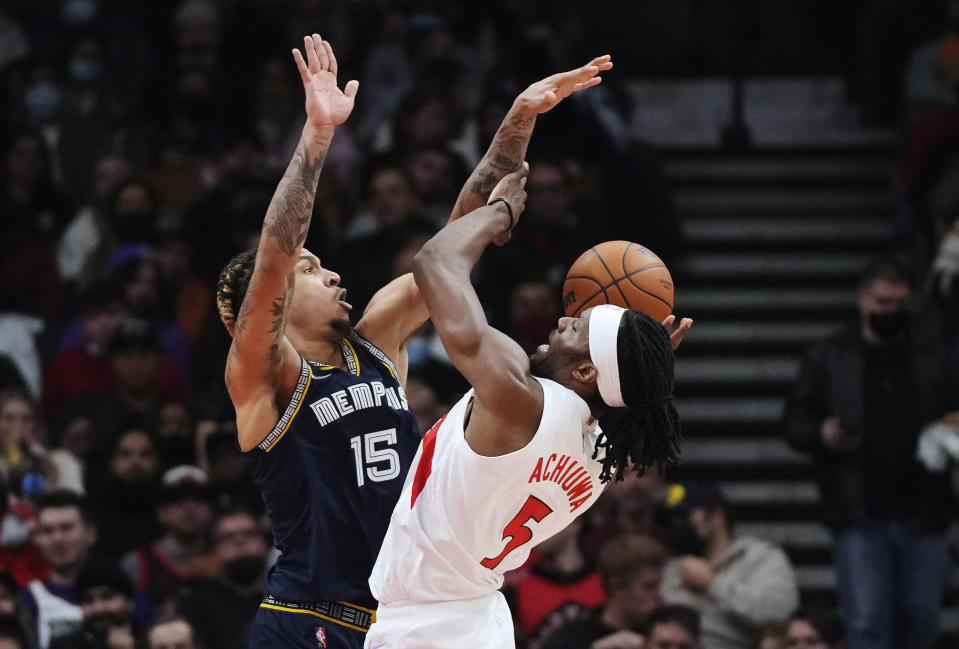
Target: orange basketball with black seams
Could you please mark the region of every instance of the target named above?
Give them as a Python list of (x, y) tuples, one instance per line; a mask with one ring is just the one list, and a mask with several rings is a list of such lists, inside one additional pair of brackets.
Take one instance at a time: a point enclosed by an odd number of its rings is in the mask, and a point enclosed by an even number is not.
[(572, 265), (566, 277), (563, 289), (564, 312), (567, 316), (576, 317), (585, 309), (602, 304), (611, 304), (643, 311), (658, 321), (662, 321), (673, 311), (674, 289), (670, 271), (656, 254), (640, 244), (626, 241), (609, 241), (594, 246), (582, 254)]

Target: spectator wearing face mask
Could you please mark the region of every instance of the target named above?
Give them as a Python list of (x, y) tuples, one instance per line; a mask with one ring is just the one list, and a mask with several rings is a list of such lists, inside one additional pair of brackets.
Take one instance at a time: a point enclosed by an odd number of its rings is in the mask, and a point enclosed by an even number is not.
[(936, 338), (918, 336), (910, 327), (909, 310), (912, 292), (907, 271), (893, 259), (877, 259), (864, 270), (857, 293), (858, 321), (829, 339), (812, 346), (803, 361), (785, 422), (787, 438), (792, 447), (811, 454), (815, 459), (824, 518), (835, 534), (835, 560), (839, 598), (846, 624), (848, 649), (905, 647), (927, 649), (935, 646), (939, 625), (939, 604), (950, 564), (945, 533), (951, 517), (951, 493), (948, 473), (930, 473), (915, 460), (919, 430), (959, 409), (959, 359)]
[(714, 482), (670, 486), (667, 496), (667, 505), (671, 514), (675, 549), (683, 555), (667, 564), (663, 582), (663, 597), (667, 602), (686, 605), (697, 611), (701, 617), (703, 645), (712, 649), (752, 649), (754, 638), (763, 626), (787, 619), (798, 603), (798, 587), (792, 566), (782, 549), (758, 538), (737, 535), (731, 514), (722, 493)]
[(176, 610), (193, 625), (202, 644), (207, 649), (230, 649), (248, 646), (250, 627), (265, 593), (265, 575), (270, 546), (257, 518), (248, 510), (237, 507), (222, 510), (217, 514), (213, 528), (214, 538), (213, 560), (216, 568), (212, 577), (191, 580), (180, 588), (176, 600)]

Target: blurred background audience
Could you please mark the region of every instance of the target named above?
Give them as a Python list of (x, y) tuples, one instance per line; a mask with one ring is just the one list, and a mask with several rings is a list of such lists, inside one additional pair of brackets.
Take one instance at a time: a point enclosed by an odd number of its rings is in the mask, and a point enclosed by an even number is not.
[[(942, 605), (959, 601), (948, 587), (953, 468), (959, 451), (959, 56), (959, 0), (781, 3), (741, 0), (626, 3), (498, 0), (486, 4), (375, 0), (8, 1), (0, 9), (0, 649), (98, 648), (221, 649), (244, 647), (273, 554), (260, 498), (236, 444), (234, 414), (222, 380), (229, 339), (214, 309), (213, 288), (220, 268), (235, 252), (255, 246), (267, 203), (292, 153), (303, 117), (299, 79), (287, 54), (306, 31), (318, 30), (335, 44), (343, 78), (362, 81), (354, 117), (337, 132), (321, 179), (307, 245), (338, 272), (358, 315), (378, 287), (409, 270), (412, 256), (443, 222), (518, 91), (534, 80), (610, 51), (617, 66), (594, 92), (575, 96), (540, 122), (530, 147), (527, 212), (510, 245), (488, 251), (474, 277), (492, 322), (532, 352), (556, 324), (565, 269), (585, 248), (608, 239), (638, 240), (657, 252), (674, 272), (680, 310), (687, 276), (711, 292), (736, 262), (696, 264), (696, 234), (720, 248), (729, 242), (690, 217), (682, 176), (660, 148), (640, 140), (638, 120), (670, 103), (669, 114), (687, 131), (719, 109), (709, 103), (685, 110), (685, 79), (728, 79), (716, 96), (766, 97), (737, 85), (745, 76), (839, 77), (850, 129), (882, 128), (896, 137), (884, 175), (900, 262), (884, 258), (866, 268), (855, 294), (858, 316), (847, 329), (808, 349), (780, 427), (790, 445), (812, 459), (806, 477), (819, 480), (820, 519), (830, 527), (838, 598), (801, 602), (810, 589), (791, 564), (807, 556), (736, 528), (743, 501), (725, 497), (721, 485), (736, 474), (648, 476), (613, 483), (593, 510), (539, 548), (506, 582), (520, 646), (530, 649), (716, 649), (762, 647), (934, 648)], [(424, 431), (466, 387), (428, 323), (411, 341), (407, 397)], [(720, 207), (741, 185), (740, 156), (732, 174), (704, 188)], [(682, 353), (697, 353), (724, 334), (705, 317)], [(748, 332), (749, 311), (719, 290), (712, 304), (739, 313), (734, 326)], [(749, 222), (747, 232), (777, 250), (790, 235)], [(752, 425), (747, 408), (730, 410), (724, 431)], [(744, 142), (728, 137), (713, 146), (743, 157)], [(690, 413), (691, 447), (703, 440), (678, 388), (681, 415)], [(684, 152), (693, 163), (708, 161), (708, 148)], [(795, 156), (789, 148), (769, 168)], [(772, 285), (759, 276), (749, 290)]]

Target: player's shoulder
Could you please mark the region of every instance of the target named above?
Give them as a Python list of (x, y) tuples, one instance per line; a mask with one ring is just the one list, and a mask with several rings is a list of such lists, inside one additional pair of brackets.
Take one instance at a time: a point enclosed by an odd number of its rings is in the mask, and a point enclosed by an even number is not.
[(353, 328), (343, 341), (350, 351), (358, 355), (358, 360), (369, 362), (378, 365), (384, 366), (395, 379), (399, 376), (395, 365), (391, 357), (372, 341), (365, 337), (354, 328)]
[(542, 386), (544, 397), (544, 414), (552, 409), (565, 413), (572, 411), (587, 417), (591, 414), (588, 405), (584, 399), (574, 391), (553, 380), (534, 376), (533, 378)]

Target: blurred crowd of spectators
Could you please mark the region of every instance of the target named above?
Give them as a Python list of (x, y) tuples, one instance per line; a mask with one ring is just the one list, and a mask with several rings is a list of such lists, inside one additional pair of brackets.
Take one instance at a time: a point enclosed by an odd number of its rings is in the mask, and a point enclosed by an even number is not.
[[(229, 339), (216, 314), (213, 289), (219, 269), (236, 252), (254, 245), (274, 187), (290, 157), (302, 123), (302, 91), (288, 51), (316, 30), (336, 46), (341, 82), (356, 77), (361, 83), (355, 114), (337, 133), (324, 168), (307, 246), (340, 275), (358, 314), (377, 287), (409, 269), (413, 253), (441, 225), (516, 94), (530, 82), (603, 53), (587, 49), (575, 3), (502, 0), (490, 3), (212, 0), (124, 2), (120, 0), (9, 0), (0, 7), (0, 476), (0, 649), (240, 648), (263, 593), (263, 574), (271, 559), (269, 528), (235, 440), (234, 416), (221, 379)], [(507, 583), (521, 647), (550, 649), (838, 647), (844, 632), (832, 613), (800, 608), (794, 572), (781, 548), (740, 534), (716, 485), (667, 485), (653, 477), (615, 484), (595, 509), (544, 545)], [(684, 248), (664, 175), (654, 153), (629, 138), (629, 96), (611, 73), (600, 87), (572, 98), (540, 121), (533, 137), (526, 217), (509, 246), (491, 251), (477, 270), (477, 285), (492, 321), (531, 351), (559, 315), (558, 284), (570, 262), (589, 245), (612, 237), (641, 241), (671, 262)], [(901, 178), (947, 332), (959, 330), (959, 233), (955, 173), (959, 63), (959, 2), (945, 34), (913, 56), (907, 77), (908, 127)], [(465, 388), (428, 326), (410, 343), (409, 401), (423, 427), (435, 421)], [(814, 402), (805, 428), (792, 429), (796, 446), (820, 454), (853, 452), (855, 431), (821, 432), (828, 409)], [(895, 374), (902, 357), (866, 359)]]
[[(316, 30), (336, 45), (341, 81), (361, 80), (357, 110), (337, 133), (323, 171), (307, 246), (341, 275), (357, 314), (379, 286), (410, 269), (411, 255), (445, 221), (470, 170), (484, 152), (516, 94), (533, 81), (603, 53), (585, 49), (571, 3), (494, 2), (482, 8), (471, 3), (230, 0), (125, 2), (117, 0), (11, 1), (0, 10), (0, 440), (0, 647), (240, 648), (263, 593), (263, 574), (271, 561), (270, 534), (260, 499), (236, 444), (233, 412), (222, 379), (229, 338), (217, 317), (213, 291), (219, 270), (234, 253), (254, 246), (273, 190), (290, 158), (303, 122), (302, 89), (289, 51)], [(559, 315), (558, 283), (572, 259), (589, 245), (612, 237), (642, 240), (668, 259), (682, 248), (671, 201), (655, 156), (628, 138), (629, 103), (621, 86), (611, 78), (600, 89), (566, 102), (539, 123), (532, 145), (526, 227), (480, 269), (479, 286), (495, 322), (527, 346), (534, 346)], [(407, 391), (420, 423), (428, 426), (464, 388), (435, 335), (426, 328), (410, 345), (411, 373)], [(592, 605), (606, 600), (598, 585)]]

